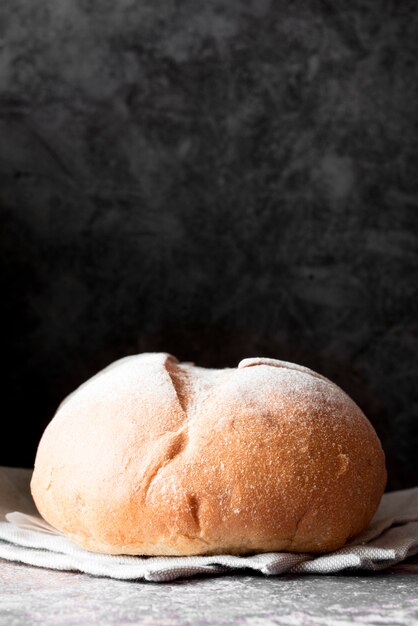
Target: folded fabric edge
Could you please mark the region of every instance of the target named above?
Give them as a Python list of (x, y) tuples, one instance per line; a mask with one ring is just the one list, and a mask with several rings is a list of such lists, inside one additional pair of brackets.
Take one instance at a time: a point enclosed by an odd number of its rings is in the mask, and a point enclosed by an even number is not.
[(5, 519), (10, 523), (19, 528), (27, 530), (33, 530), (38, 532), (42, 532), (59, 536), (64, 536), (63, 534), (47, 522), (40, 516), (34, 516), (22, 513), (18, 511), (14, 511), (6, 514)]

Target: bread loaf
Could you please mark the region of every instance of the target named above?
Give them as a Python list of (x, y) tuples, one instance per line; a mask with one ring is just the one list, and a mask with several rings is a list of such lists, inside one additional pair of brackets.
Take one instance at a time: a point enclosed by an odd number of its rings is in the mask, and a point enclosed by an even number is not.
[(385, 456), (374, 429), (357, 405), (334, 383), (303, 366), (267, 358), (246, 358), (236, 368), (208, 369), (181, 362), (167, 353), (146, 353), (119, 360), (83, 384), (62, 403), (39, 443), (31, 486), (35, 502), (43, 518), (87, 550), (110, 554), (155, 555), (241, 554), (274, 551), (322, 553), (336, 549), (366, 528), (378, 505), (386, 483)]

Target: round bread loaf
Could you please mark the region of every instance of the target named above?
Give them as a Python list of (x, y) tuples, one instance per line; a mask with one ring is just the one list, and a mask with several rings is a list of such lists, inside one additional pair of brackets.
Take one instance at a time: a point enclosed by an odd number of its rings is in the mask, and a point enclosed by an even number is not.
[(208, 369), (181, 362), (167, 353), (146, 353), (119, 360), (82, 385), (62, 403), (39, 443), (31, 486), (34, 500), (43, 518), (87, 550), (110, 554), (157, 555), (240, 554), (271, 551), (324, 552), (337, 549), (367, 526), (377, 508), (386, 483), (385, 457), (376, 433), (358, 406), (334, 383), (303, 366), (267, 358), (246, 358), (236, 368)]

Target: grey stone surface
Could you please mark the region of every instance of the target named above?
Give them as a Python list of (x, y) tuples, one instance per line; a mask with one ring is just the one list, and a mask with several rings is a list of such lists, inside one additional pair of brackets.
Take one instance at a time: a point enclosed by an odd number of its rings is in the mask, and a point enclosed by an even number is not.
[(370, 575), (265, 577), (254, 575), (219, 577), (202, 577), (168, 583), (124, 582), (90, 577), (74, 573), (61, 573), (0, 561), (0, 626), (25, 626), (29, 624), (44, 626), (83, 626), (97, 623), (103, 626), (129, 625), (158, 626), (215, 626), (225, 624), (240, 626), (346, 626), (353, 624), (403, 626), (416, 626), (418, 622), (418, 563), (384, 573)]
[(181, 3), (157, 0), (42, 0), (2, 0), (0, 4), (0, 143), (1, 293), (6, 295), (1, 308), (2, 356), (7, 365), (2, 409), (12, 418), (11, 435), (0, 442), (0, 464), (30, 466), (40, 434), (64, 395), (115, 358), (141, 350), (163, 350), (207, 366), (232, 366), (244, 357), (259, 355), (281, 358), (311, 366), (338, 382), (361, 406), (377, 428), (387, 453), (391, 489), (417, 485), (418, 393), (418, 279), (418, 13), (415, 1), (272, 0), (185, 0)]

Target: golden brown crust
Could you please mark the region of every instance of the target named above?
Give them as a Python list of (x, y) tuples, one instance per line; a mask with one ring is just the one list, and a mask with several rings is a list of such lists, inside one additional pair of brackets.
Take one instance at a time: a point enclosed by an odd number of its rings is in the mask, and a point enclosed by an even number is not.
[(86, 549), (111, 554), (176, 555), (265, 552), (269, 551), (324, 552), (336, 549), (367, 526), (379, 503), (386, 481), (384, 455), (375, 431), (356, 404), (336, 385), (307, 368), (271, 359), (244, 359), (236, 369), (210, 370), (179, 362), (166, 353), (148, 353), (120, 360), (83, 385), (62, 403), (39, 444), (31, 487), (39, 511), (47, 521)]

